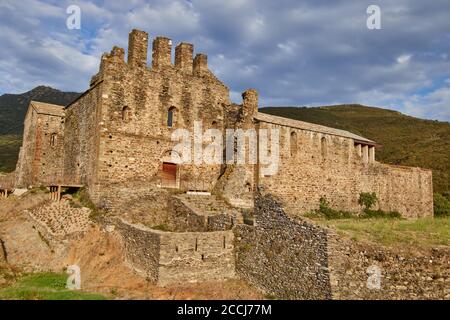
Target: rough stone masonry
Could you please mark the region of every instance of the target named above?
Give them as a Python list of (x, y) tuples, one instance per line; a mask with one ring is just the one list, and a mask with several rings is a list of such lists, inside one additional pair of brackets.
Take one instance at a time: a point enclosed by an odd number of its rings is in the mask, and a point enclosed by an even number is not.
[[(361, 192), (376, 192), (380, 209), (400, 212), (404, 217), (415, 218), (433, 216), (432, 175), (431, 170), (387, 165), (376, 161), (376, 142), (346, 131), (269, 115), (258, 112), (258, 92), (254, 89), (244, 91), (242, 104), (231, 103), (229, 88), (218, 79), (209, 68), (207, 55), (194, 52), (194, 45), (180, 42), (175, 49), (175, 59), (172, 63), (172, 41), (164, 36), (152, 39), (151, 64), (148, 60), (149, 34), (143, 31), (134, 30), (130, 33), (127, 60), (124, 48), (114, 47), (102, 56), (98, 73), (92, 77), (88, 90), (66, 107), (31, 101), (25, 121), (24, 139), (14, 177), (16, 187), (82, 187), (95, 205), (116, 218), (116, 227), (124, 238), (130, 263), (156, 282), (164, 284), (185, 279), (192, 281), (234, 276), (235, 267), (241, 271), (250, 261), (235, 260), (231, 253), (234, 249), (234, 229), (242, 240), (250, 237), (259, 248), (264, 248), (266, 239), (256, 232), (241, 225), (240, 214), (255, 209), (255, 192), (260, 187), (278, 199), (280, 205), (290, 218), (300, 217), (306, 212), (318, 208), (320, 198), (325, 197), (333, 208), (350, 211), (359, 211), (358, 199)], [(220, 129), (224, 138), (226, 129), (254, 130), (258, 135), (260, 129), (280, 131), (278, 172), (265, 174), (264, 165), (257, 157), (256, 164), (198, 164), (174, 162), (172, 157), (172, 133), (179, 128), (192, 131), (195, 121), (201, 121), (204, 129)], [(307, 256), (293, 257), (282, 256), (279, 264), (290, 263), (305, 266), (304, 282), (310, 285), (309, 290), (291, 287), (296, 296), (327, 298), (331, 296), (328, 275), (322, 268), (326, 268), (326, 244), (322, 231), (309, 224), (298, 225), (283, 217), (280, 221), (261, 214), (255, 230), (263, 232), (273, 231)], [(195, 210), (191, 210), (188, 203), (203, 202), (178, 197), (187, 191), (206, 201)], [(270, 249), (275, 252), (284, 245), (277, 239)], [(256, 284), (266, 281), (248, 273)], [(223, 210), (226, 202), (233, 210)], [(274, 292), (286, 292), (274, 286)], [(274, 277), (282, 279), (287, 275), (279, 274)], [(255, 252), (255, 257), (263, 258), (260, 252)]]
[[(160, 187), (168, 186), (182, 190), (213, 191), (222, 194), (225, 199), (236, 206), (252, 207), (254, 186), (260, 185), (281, 198), (289, 213), (295, 215), (317, 208), (320, 197), (324, 196), (337, 209), (356, 211), (360, 209), (357, 202), (360, 192), (377, 192), (380, 209), (398, 211), (407, 217), (432, 216), (432, 172), (424, 169), (384, 165), (375, 160), (376, 142), (345, 131), (264, 114), (258, 112), (258, 94), (254, 89), (244, 92), (242, 106), (230, 103), (229, 90), (208, 68), (206, 55), (199, 53), (193, 57), (194, 46), (184, 42), (176, 46), (174, 64), (171, 60), (172, 41), (164, 37), (153, 38), (152, 61), (149, 67), (147, 59), (149, 36), (145, 31), (133, 30), (129, 36), (128, 60), (126, 62), (124, 49), (116, 47), (102, 56), (99, 71), (91, 80), (90, 88), (78, 99), (66, 107), (31, 102), (26, 118), (23, 144), (16, 173), (18, 186), (50, 185), (59, 181), (68, 184), (85, 186), (95, 204), (120, 202), (122, 196), (109, 187), (120, 185), (130, 189), (130, 182), (141, 182)], [(168, 173), (172, 148), (171, 133), (178, 128), (192, 130), (194, 121), (202, 121), (204, 130), (211, 128), (226, 129), (280, 129), (280, 164), (277, 174), (267, 176), (261, 175), (261, 165), (212, 165), (174, 164)]]

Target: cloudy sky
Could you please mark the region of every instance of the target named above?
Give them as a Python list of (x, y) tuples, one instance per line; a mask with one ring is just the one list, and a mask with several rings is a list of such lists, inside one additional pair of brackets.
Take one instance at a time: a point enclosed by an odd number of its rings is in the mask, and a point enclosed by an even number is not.
[[(413, 116), (450, 121), (450, 0), (444, 0), (337, 0), (333, 1), (317, 0), (296, 1), (284, 0), (202, 0), (154, 1), (134, 0), (122, 1), (0, 0), (0, 93), (20, 93), (42, 84), (68, 91), (83, 91), (87, 88), (90, 77), (96, 73), (100, 56), (114, 45), (127, 46), (128, 32), (134, 28), (148, 31), (151, 37), (162, 35), (170, 37), (175, 43), (185, 41), (194, 43), (196, 52), (207, 52), (210, 68), (231, 88), (233, 101), (240, 102), (240, 93), (248, 88), (256, 88), (260, 93), (261, 105), (305, 105), (309, 106), (344, 103), (358, 103), (395, 109)], [(67, 7), (74, 4), (81, 8), (81, 30), (70, 30), (66, 27)], [(381, 8), (381, 30), (369, 30), (366, 23), (368, 16), (366, 10), (373, 3)]]

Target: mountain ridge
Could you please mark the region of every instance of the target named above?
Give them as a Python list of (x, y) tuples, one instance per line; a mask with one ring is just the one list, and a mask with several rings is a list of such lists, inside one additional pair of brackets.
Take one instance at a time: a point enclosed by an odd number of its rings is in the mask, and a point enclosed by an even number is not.
[(61, 105), (66, 106), (76, 99), (81, 94), (76, 92), (66, 92), (58, 90), (48, 86), (37, 86), (31, 90), (20, 94), (12, 94), (6, 93), (0, 96), (0, 135), (11, 134), (17, 134), (21, 135), (23, 130), (23, 123), (29, 104), (31, 100)]

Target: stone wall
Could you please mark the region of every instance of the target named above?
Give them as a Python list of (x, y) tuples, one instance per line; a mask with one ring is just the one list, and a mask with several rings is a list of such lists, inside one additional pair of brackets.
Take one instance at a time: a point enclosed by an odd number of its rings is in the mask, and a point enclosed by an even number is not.
[(222, 200), (218, 199), (214, 196), (203, 196), (205, 195), (189, 196), (184, 195), (182, 196), (173, 196), (168, 200), (167, 215), (167, 225), (171, 231), (183, 232), (187, 231), (196, 232), (219, 231), (231, 230), (233, 226), (237, 224), (241, 214)]
[[(401, 249), (397, 248), (387, 248), (376, 244), (355, 242), (333, 234), (329, 235), (329, 266), (333, 299), (445, 299), (450, 300), (450, 247), (440, 247), (424, 249), (416, 248)], [(373, 287), (369, 288), (367, 284), (370, 277), (374, 277), (374, 267), (379, 268), (381, 277), (380, 288)]]
[(327, 235), (324, 230), (312, 224), (302, 221), (297, 222), (289, 218), (284, 212), (279, 203), (269, 195), (263, 196), (258, 195), (255, 204), (255, 226), (239, 225), (235, 227), (236, 267), (236, 272), (238, 276), (259, 288), (268, 295), (284, 299), (331, 299), (331, 291), (327, 266)]
[[(64, 126), (63, 107), (59, 106), (43, 104), (32, 101), (26, 116), (24, 126), (24, 136), (16, 170), (17, 174), (17, 186), (22, 187), (27, 187), (31, 185), (47, 185), (49, 180), (61, 179), (61, 168), (63, 164), (64, 146)], [(48, 110), (40, 110), (39, 105), (50, 106)], [(57, 109), (56, 113), (54, 109)]]
[(120, 233), (124, 243), (126, 261), (138, 272), (146, 277), (151, 281), (155, 283), (158, 281), (159, 273), (160, 247), (160, 237), (157, 232), (153, 232), (146, 228), (130, 224), (118, 219), (114, 219), (112, 222)]
[[(359, 155), (353, 139), (326, 134), (269, 123), (261, 122), (261, 128), (271, 129), (278, 129), (280, 133), (280, 159), (278, 171), (275, 175), (260, 177), (260, 182), (269, 192), (278, 196), (282, 201), (288, 213), (294, 216), (299, 216), (304, 213), (318, 208), (320, 197), (325, 197), (330, 203), (333, 208), (355, 212), (361, 211), (358, 201), (360, 192), (374, 192), (378, 195), (380, 209), (388, 211), (398, 211), (404, 216), (410, 218), (433, 216), (432, 181), (432, 171), (416, 168), (402, 167), (386, 165), (367, 159)], [(292, 141), (294, 135), (296, 140)]]
[[(192, 60), (192, 47), (183, 45), (177, 50), (177, 64), (173, 65), (170, 60), (171, 42), (166, 38), (157, 38), (153, 43), (153, 59), (152, 68), (147, 68), (146, 56), (142, 52), (147, 52), (148, 36), (145, 32), (134, 30), (130, 35), (129, 50), (132, 54), (127, 64), (124, 59), (124, 49), (114, 48), (110, 54), (103, 56), (99, 74), (93, 79), (94, 83), (102, 79), (102, 93), (104, 97), (99, 125), (100, 129), (99, 178), (100, 183), (123, 183), (130, 179), (144, 181), (156, 185), (160, 182), (160, 173), (163, 161), (172, 162), (170, 151), (176, 143), (172, 143), (171, 136), (177, 128), (184, 128), (192, 132), (194, 128), (194, 121), (202, 121), (203, 130), (214, 127), (223, 128), (223, 105), (229, 103), (228, 89), (207, 69), (206, 60), (201, 61), (201, 72), (194, 72), (194, 66), (186, 61)], [(202, 189), (211, 190), (220, 173), (220, 165), (207, 165), (195, 166), (186, 164), (178, 166), (178, 186), (185, 189)], [(173, 110), (174, 117), (173, 126), (168, 126), (168, 110)]]
[(87, 186), (92, 194), (96, 185), (98, 173), (98, 162), (99, 120), (99, 115), (102, 97), (102, 84), (100, 83), (87, 91), (74, 102), (66, 108), (65, 125), (64, 154), (64, 177), (65, 181), (71, 184), (81, 184)]
[(196, 282), (209, 281), (219, 281), (235, 277), (234, 248), (233, 242), (234, 237), (233, 233), (230, 229), (229, 231), (202, 232), (166, 233), (161, 233), (160, 243), (161, 243), (160, 259), (159, 278), (158, 284), (163, 285), (174, 283)]
[[(256, 226), (239, 225), (235, 227), (236, 267), (236, 274), (269, 295), (284, 299), (450, 299), (450, 248), (445, 246), (432, 248), (400, 247), (386, 247), (375, 243), (359, 242), (337, 234), (334, 230), (326, 229), (304, 221), (294, 221), (285, 214), (280, 204), (269, 195), (258, 196), (255, 204)], [(381, 271), (380, 289), (368, 285), (374, 274), (374, 267)]]
[(163, 286), (174, 283), (179, 283), (205, 281), (218, 281), (234, 277), (234, 247), (233, 242), (234, 236), (232, 231), (200, 232), (165, 232), (127, 223), (120, 219), (115, 218), (107, 222), (115, 225), (117, 230), (121, 235), (125, 244), (125, 252), (128, 263), (137, 271), (147, 277), (153, 282)]

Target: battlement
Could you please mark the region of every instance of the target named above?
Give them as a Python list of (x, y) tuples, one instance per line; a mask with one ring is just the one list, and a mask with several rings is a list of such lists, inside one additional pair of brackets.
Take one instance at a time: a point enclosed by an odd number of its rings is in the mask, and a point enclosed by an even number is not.
[[(203, 75), (208, 72), (207, 55), (200, 53), (193, 58), (194, 47), (193, 44), (183, 42), (178, 44), (175, 49), (175, 60), (173, 65), (171, 56), (172, 52), (172, 39), (165, 37), (159, 36), (153, 39), (152, 46), (152, 55), (151, 68), (154, 70), (161, 70), (170, 67), (180, 71), (186, 74)], [(146, 32), (134, 29), (129, 35), (128, 54), (128, 65), (132, 68), (147, 68), (148, 33)], [(120, 56), (120, 52), (116, 52), (114, 50), (106, 57)]]
[(128, 58), (128, 63), (131, 67), (140, 68), (147, 66), (147, 60), (148, 38), (148, 33), (139, 30), (133, 29), (129, 35)]
[(175, 52), (175, 67), (183, 72), (190, 74), (194, 73), (193, 72), (193, 45), (189, 43), (181, 43), (176, 47)]

